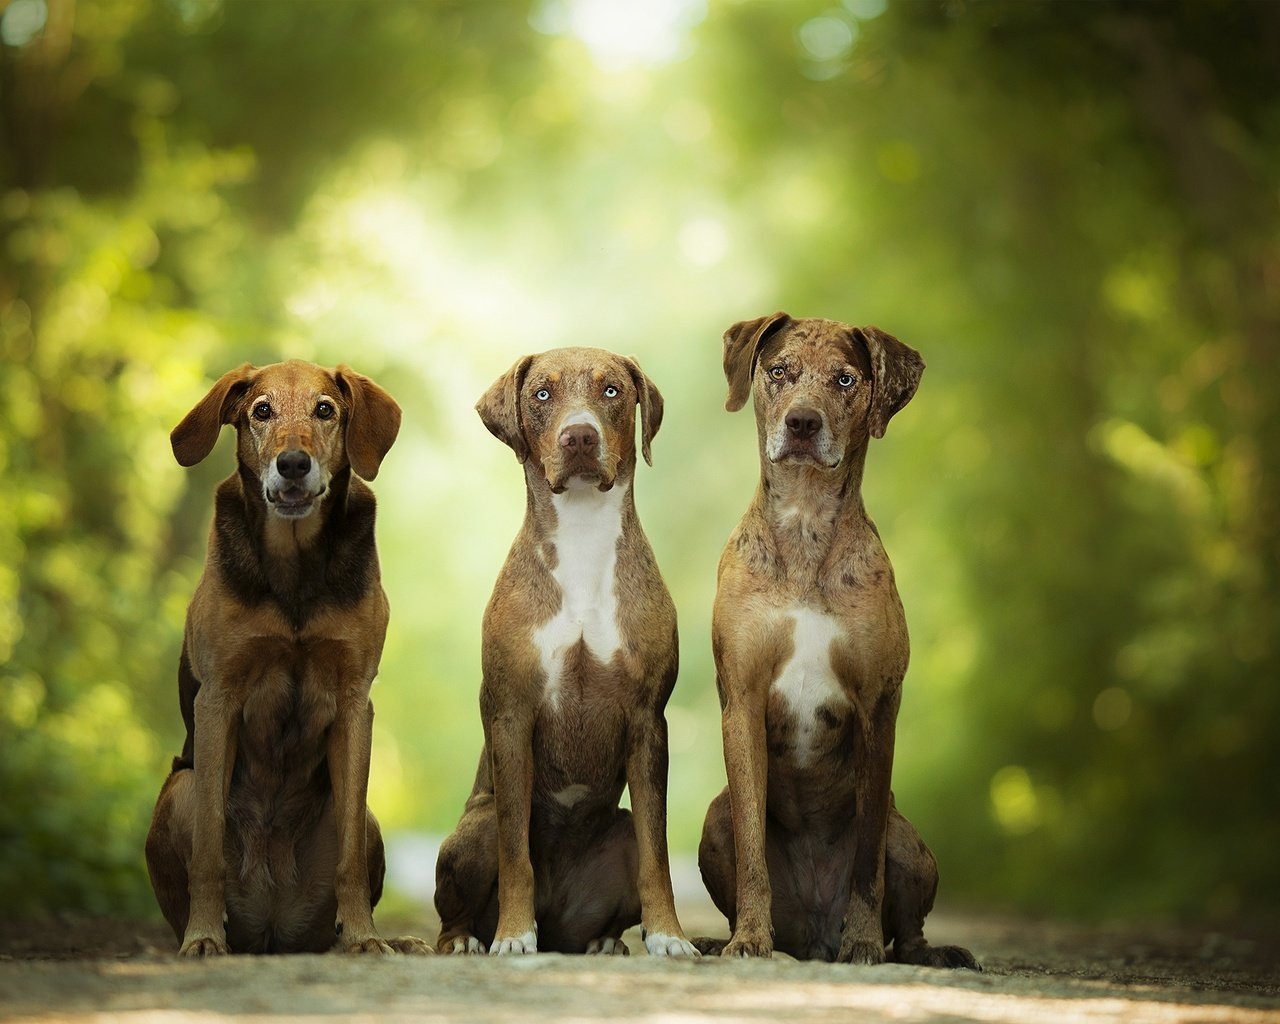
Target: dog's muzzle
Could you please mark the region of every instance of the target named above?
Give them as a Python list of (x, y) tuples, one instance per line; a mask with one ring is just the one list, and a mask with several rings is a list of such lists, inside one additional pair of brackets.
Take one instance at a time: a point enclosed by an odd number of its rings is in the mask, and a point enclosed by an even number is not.
[(834, 449), (830, 432), (820, 411), (812, 408), (796, 406), (790, 409), (773, 431), (768, 453), (771, 461), (775, 463), (786, 461), (810, 461), (829, 469), (837, 467), (842, 460), (839, 452)]
[(601, 490), (607, 490), (613, 485), (613, 481), (606, 471), (607, 462), (599, 430), (594, 422), (577, 419), (563, 424), (557, 438), (557, 450), (552, 473), (548, 474), (553, 493), (563, 493), (571, 480), (598, 481)]
[(282, 451), (269, 466), (263, 480), (264, 497), (271, 512), (284, 518), (301, 518), (310, 514), (319, 498), (326, 492), (327, 485), (323, 480), (319, 463), (307, 452), (300, 449)]

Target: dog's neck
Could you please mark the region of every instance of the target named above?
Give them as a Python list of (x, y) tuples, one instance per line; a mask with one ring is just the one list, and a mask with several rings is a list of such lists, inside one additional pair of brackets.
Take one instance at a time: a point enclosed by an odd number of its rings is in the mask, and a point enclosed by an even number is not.
[(622, 467), (609, 491), (601, 491), (595, 483), (575, 480), (560, 494), (553, 493), (539, 467), (531, 460), (525, 465), (527, 498), (525, 529), (532, 537), (544, 560), (553, 566), (568, 554), (558, 549), (580, 541), (589, 546), (595, 541), (610, 543), (598, 534), (600, 527), (609, 527), (614, 541), (635, 517), (632, 489), (633, 467)]
[(263, 495), (261, 479), (245, 466), (240, 466), (241, 487), (253, 535), (259, 539), (261, 556), (275, 563), (285, 565), (295, 564), (315, 548), (322, 535), (336, 524), (345, 511), (350, 483), (350, 468), (345, 468), (331, 479), (324, 495), (318, 500), (316, 508), (306, 517), (290, 519), (276, 515), (271, 512)]
[(773, 463), (761, 452), (761, 479), (755, 500), (772, 537), (774, 553), (788, 577), (817, 577), (827, 561), (837, 537), (849, 535), (868, 525), (861, 489), (868, 443), (864, 441), (850, 450), (837, 469), (827, 469), (805, 462)]

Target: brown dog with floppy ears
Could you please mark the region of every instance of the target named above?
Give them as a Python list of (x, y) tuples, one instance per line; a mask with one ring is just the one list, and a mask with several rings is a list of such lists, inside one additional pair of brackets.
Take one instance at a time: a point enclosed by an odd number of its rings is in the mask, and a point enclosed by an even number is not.
[[(662, 420), (662, 395), (634, 361), (599, 349), (565, 348), (522, 358), (485, 393), (476, 407), (487, 429), (513, 449), (524, 470), (527, 494), (526, 518), (502, 569), (483, 619), (481, 710), (485, 741), (472, 793), (457, 829), (443, 844), (437, 865), (436, 905), (442, 921), (438, 952), (516, 954), (550, 951), (626, 955), (622, 931), (641, 922), (649, 954), (695, 956), (675, 914), (666, 843), (667, 733), (664, 710), (677, 675), (676, 613), (636, 514), (632, 488), (636, 468), (635, 415), (640, 406), (644, 459)], [(624, 784), (630, 789), (632, 812), (618, 808)]]
[(912, 398), (925, 365), (916, 351), (874, 327), (858, 328), (823, 319), (795, 319), (782, 312), (733, 325), (724, 335), (724, 368), (730, 389), (726, 407), (735, 412), (753, 391), (762, 474), (759, 489), (721, 556), (713, 617), (713, 640), (728, 786), (709, 807), (698, 856), (707, 889), (733, 929), (724, 956), (769, 956), (775, 947), (798, 958), (871, 964), (884, 962), (889, 943), (898, 962), (978, 969), (971, 953), (959, 947), (931, 947), (923, 937), (923, 921), (932, 907), (938, 881), (936, 861), (911, 824), (895, 809), (890, 788), (896, 718), (909, 654), (907, 629), (891, 566), (859, 491), (869, 443)]
[(178, 463), (191, 467), (211, 453), (223, 424), (236, 426), (238, 469), (218, 487), (205, 568), (189, 608), (179, 672), (179, 699), (187, 734), (184, 747), (161, 791), (146, 842), (146, 860), (155, 895), (186, 956), (245, 952), (323, 952), (336, 944), (349, 952), (431, 952), (419, 938), (379, 939), (371, 916), (384, 881), (384, 854), (378, 824), (366, 805), (373, 713), (369, 695), (382, 650), (389, 615), (374, 542), (375, 496), (358, 477), (372, 481), (398, 433), (401, 411), (393, 399), (372, 381), (342, 365), (333, 371), (295, 361), (259, 368), (246, 364), (224, 375), (171, 433)]

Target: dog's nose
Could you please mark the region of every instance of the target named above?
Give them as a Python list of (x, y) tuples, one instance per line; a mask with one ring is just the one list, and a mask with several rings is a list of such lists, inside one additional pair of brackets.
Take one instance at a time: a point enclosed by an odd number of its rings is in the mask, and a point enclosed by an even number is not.
[(595, 428), (588, 424), (577, 424), (564, 428), (559, 437), (559, 443), (569, 454), (584, 454), (589, 453), (598, 446), (599, 436)]
[(309, 472), (311, 467), (311, 458), (307, 452), (300, 450), (291, 450), (280, 453), (276, 461), (276, 467), (280, 475), (287, 480), (296, 480), (306, 476)]
[(818, 411), (808, 408), (796, 408), (789, 411), (785, 418), (786, 425), (792, 436), (800, 440), (808, 439), (818, 432), (822, 426), (822, 417)]

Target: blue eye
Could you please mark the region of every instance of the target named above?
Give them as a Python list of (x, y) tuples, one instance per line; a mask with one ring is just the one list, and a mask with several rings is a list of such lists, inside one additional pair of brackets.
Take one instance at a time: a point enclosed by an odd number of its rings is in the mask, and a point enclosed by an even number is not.
[(839, 386), (843, 388), (847, 388), (851, 386), (855, 383), (855, 378), (849, 374), (842, 374), (838, 379)]
[(549, 401), (550, 393), (548, 389), (544, 388), (539, 390), (535, 393), (535, 397), (538, 401), (543, 402)]
[(606, 386), (603, 393), (606, 398), (613, 398), (618, 396), (619, 392), (617, 387), (610, 385)]

